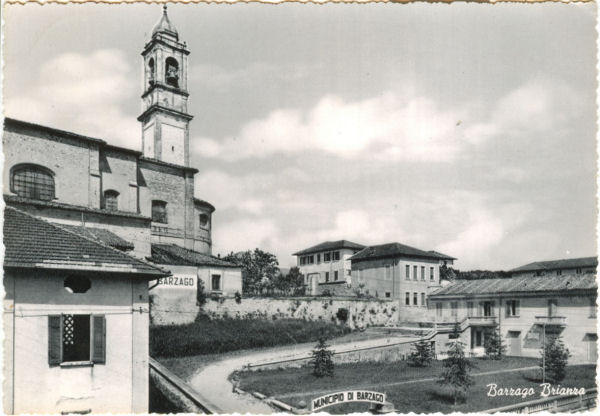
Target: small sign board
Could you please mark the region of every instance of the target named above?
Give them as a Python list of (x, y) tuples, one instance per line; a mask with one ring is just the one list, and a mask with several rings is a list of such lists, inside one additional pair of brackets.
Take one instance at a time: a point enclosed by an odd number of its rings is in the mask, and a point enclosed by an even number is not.
[(386, 394), (377, 392), (360, 390), (355, 390), (351, 391), (345, 391), (328, 394), (311, 400), (310, 409), (313, 413), (322, 409), (334, 405), (352, 402), (363, 402), (379, 404), (383, 405), (386, 401)]

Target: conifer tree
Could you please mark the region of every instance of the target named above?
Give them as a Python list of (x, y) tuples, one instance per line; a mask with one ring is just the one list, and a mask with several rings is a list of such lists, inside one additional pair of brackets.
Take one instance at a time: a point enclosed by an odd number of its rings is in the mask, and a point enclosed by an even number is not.
[(318, 339), (318, 343), (315, 348), (312, 352), (312, 358), (310, 364), (313, 368), (313, 374), (317, 377), (322, 377), (327, 376), (332, 377), (334, 372), (333, 356), (333, 352), (328, 347), (330, 346), (324, 341), (326, 340), (322, 337)]
[(506, 346), (501, 336), (500, 331), (498, 326), (491, 331), (486, 333), (486, 337), (484, 343), (485, 353), (487, 357), (492, 359), (497, 360), (501, 359), (505, 354), (506, 350)]
[(475, 367), (466, 357), (464, 351), (464, 344), (458, 341), (451, 343), (447, 353), (448, 357), (443, 362), (443, 369), (441, 377), (439, 381), (440, 384), (451, 386), (453, 393), (454, 405), (456, 405), (460, 396), (464, 396), (470, 386), (474, 384), (473, 380), (469, 373), (471, 369)]
[(430, 343), (424, 340), (420, 340), (412, 345), (412, 350), (409, 356), (408, 360), (410, 365), (418, 367), (430, 366), (433, 356)]
[(544, 365), (546, 378), (555, 383), (562, 381), (566, 375), (566, 368), (568, 364), (568, 358), (570, 357), (570, 353), (563, 343), (559, 336), (547, 342), (545, 347), (541, 350), (542, 358), (540, 361), (540, 366), (544, 372)]

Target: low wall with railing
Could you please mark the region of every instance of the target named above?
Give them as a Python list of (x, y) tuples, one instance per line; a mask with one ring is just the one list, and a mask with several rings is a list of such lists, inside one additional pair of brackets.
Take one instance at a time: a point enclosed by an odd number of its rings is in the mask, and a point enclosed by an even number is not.
[(173, 373), (155, 360), (151, 358), (149, 362), (150, 372), (150, 380), (161, 393), (182, 412), (189, 413), (194, 413), (215, 414), (224, 413), (221, 409), (214, 405), (207, 399), (187, 385), (186, 383)]
[[(412, 345), (415, 341), (411, 340), (381, 345), (333, 352), (333, 363), (368, 362), (392, 362), (406, 359), (410, 353)], [(244, 370), (252, 371), (285, 368), (292, 368), (306, 366), (312, 358), (310, 353), (303, 355), (285, 359), (252, 363), (244, 367)]]

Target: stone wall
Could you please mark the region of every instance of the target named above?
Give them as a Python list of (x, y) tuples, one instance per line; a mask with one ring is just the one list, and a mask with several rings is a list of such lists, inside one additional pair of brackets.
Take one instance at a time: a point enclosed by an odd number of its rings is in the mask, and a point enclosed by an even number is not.
[[(234, 298), (208, 299), (201, 312), (215, 318), (221, 318), (230, 317), (239, 319), (250, 318), (259, 318), (272, 320), (289, 318), (302, 319), (309, 321), (316, 321), (321, 320), (341, 323), (336, 316), (338, 309), (344, 308), (348, 310), (347, 325), (352, 328), (363, 328), (369, 326), (379, 326), (395, 324), (398, 320), (398, 302), (381, 300), (359, 300), (339, 298), (315, 297), (305, 297), (301, 298), (243, 298), (239, 304)], [(172, 317), (153, 315), (153, 322), (159, 324), (166, 324), (170, 323), (179, 324), (193, 322), (201, 308), (190, 303), (188, 307), (183, 308), (181, 304), (176, 307), (177, 311)], [(157, 303), (153, 306), (158, 310), (168, 310), (171, 306), (175, 308), (176, 305), (162, 305)]]

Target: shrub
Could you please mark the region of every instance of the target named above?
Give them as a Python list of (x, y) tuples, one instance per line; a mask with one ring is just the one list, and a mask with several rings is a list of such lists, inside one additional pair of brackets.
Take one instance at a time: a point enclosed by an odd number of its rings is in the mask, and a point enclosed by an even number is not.
[(334, 371), (333, 356), (333, 352), (328, 348), (329, 346), (325, 341), (324, 337), (320, 337), (318, 343), (315, 348), (312, 352), (312, 358), (310, 364), (313, 368), (313, 375), (317, 377), (322, 377), (327, 376), (332, 377)]
[(328, 289), (324, 289), (321, 294), (322, 297), (330, 297), (332, 296), (332, 292)]
[(198, 279), (197, 284), (197, 305), (201, 307), (206, 304), (207, 296), (205, 292), (205, 287), (204, 282), (200, 279)]
[(546, 378), (556, 383), (562, 381), (566, 375), (566, 368), (570, 354), (569, 350), (565, 347), (559, 336), (547, 343), (544, 349), (543, 347), (541, 353), (542, 357), (539, 364), (543, 371), (545, 371)]
[(349, 313), (348, 309), (346, 308), (339, 308), (336, 313), (336, 316), (341, 322), (346, 323), (348, 319)]
[(241, 304), (242, 300), (242, 296), (240, 292), (238, 291), (236, 291), (234, 295), (236, 303), (239, 304)]
[(486, 334), (486, 337), (484, 343), (485, 353), (487, 357), (496, 360), (501, 359), (505, 355), (506, 347), (500, 333), (499, 327), (498, 326)]
[(433, 356), (430, 343), (424, 340), (420, 340), (412, 345), (412, 350), (408, 358), (409, 365), (419, 367), (430, 366)]

